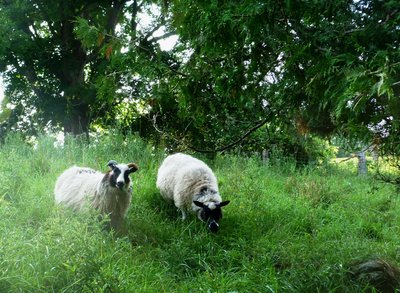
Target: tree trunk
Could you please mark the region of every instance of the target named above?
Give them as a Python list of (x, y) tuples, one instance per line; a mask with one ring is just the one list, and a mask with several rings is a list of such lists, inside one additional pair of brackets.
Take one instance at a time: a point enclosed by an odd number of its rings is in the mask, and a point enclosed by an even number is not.
[(61, 67), (57, 75), (61, 82), (63, 90), (66, 94), (66, 111), (64, 119), (64, 134), (80, 135), (84, 134), (88, 135), (90, 122), (90, 105), (95, 99), (95, 93), (90, 89), (90, 85), (85, 80), (85, 65), (97, 58), (101, 47), (104, 43), (108, 42), (111, 38), (108, 34), (114, 35), (115, 28), (118, 22), (118, 18), (122, 12), (124, 6), (127, 0), (114, 0), (108, 10), (107, 15), (107, 23), (105, 29), (107, 36), (105, 40), (99, 45), (99, 49), (94, 51), (89, 55), (79, 39), (77, 39), (74, 31), (76, 19), (67, 18), (62, 23), (60, 32), (63, 42), (62, 47), (65, 52), (61, 61)]
[(88, 105), (84, 104), (80, 104), (80, 105), (73, 107), (72, 108), (66, 115), (64, 121), (64, 134), (68, 134), (77, 135), (84, 134), (88, 135), (89, 129), (89, 109)]

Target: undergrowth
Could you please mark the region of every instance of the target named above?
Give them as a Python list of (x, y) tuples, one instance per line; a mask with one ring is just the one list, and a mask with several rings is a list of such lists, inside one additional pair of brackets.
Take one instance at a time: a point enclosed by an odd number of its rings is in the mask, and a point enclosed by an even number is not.
[[(211, 161), (204, 158), (217, 175), (223, 199), (232, 201), (225, 209), (219, 234), (210, 234), (202, 223), (193, 216), (183, 222), (174, 207), (162, 200), (155, 186), (157, 169), (166, 154), (150, 146), (135, 136), (108, 135), (89, 144), (74, 138), (67, 138), (63, 147), (54, 147), (54, 138), (42, 136), (34, 146), (25, 143), (18, 135), (11, 135), (0, 148), (0, 268), (0, 292), (322, 292), (364, 292), (366, 284), (359, 284), (348, 278), (348, 269), (351, 263), (367, 257), (382, 257), (396, 263), (400, 262), (398, 246), (400, 239), (399, 223), (400, 205), (394, 188), (367, 177), (360, 177), (343, 166), (327, 166), (297, 169), (288, 161), (280, 164), (266, 164), (255, 158), (222, 155)], [(63, 170), (73, 165), (85, 166), (104, 171), (110, 158), (125, 163), (133, 161), (139, 165), (140, 170), (132, 176), (134, 184), (134, 195), (126, 221), (127, 232), (123, 236), (103, 231), (94, 212), (76, 213), (54, 204), (53, 188), (57, 177)]]

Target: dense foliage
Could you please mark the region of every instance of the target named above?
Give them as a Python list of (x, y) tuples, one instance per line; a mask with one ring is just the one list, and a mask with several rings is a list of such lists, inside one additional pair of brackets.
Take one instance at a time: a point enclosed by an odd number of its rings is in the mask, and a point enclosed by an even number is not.
[[(63, 147), (54, 147), (55, 140), (47, 136), (41, 137), (32, 145), (27, 144), (18, 134), (7, 137), (7, 143), (0, 146), (0, 162), (3, 167), (0, 173), (0, 265), (0, 292), (7, 292), (291, 292), (365, 292), (367, 284), (350, 276), (351, 267), (354, 262), (378, 257), (395, 264), (400, 263), (398, 251), (400, 203), (393, 186), (358, 177), (353, 163), (326, 166), (316, 169), (307, 168), (299, 172), (292, 161), (279, 158), (267, 165), (256, 158), (244, 158), (232, 155), (218, 156), (214, 162), (207, 161), (216, 173), (223, 198), (231, 200), (230, 205), (226, 207), (218, 234), (212, 235), (194, 215), (182, 222), (178, 211), (162, 199), (155, 185), (157, 169), (166, 154), (147, 145), (139, 137), (116, 135), (103, 137), (96, 143), (88, 144), (79, 139), (67, 138)], [(95, 213), (76, 213), (55, 205), (53, 190), (57, 176), (64, 170), (74, 164), (105, 171), (108, 160), (135, 161), (141, 169), (133, 175), (134, 195), (126, 221), (127, 234), (119, 237), (102, 230)]]
[[(397, 0), (329, 1), (144, 1), (51, 1), (4, 1), (0, 3), (1, 31), (0, 64), (6, 83), (6, 99), (14, 105), (3, 126), (9, 128), (24, 127), (22, 116), (30, 115), (30, 132), (49, 124), (63, 126), (66, 132), (79, 133), (110, 126), (138, 132), (143, 137), (157, 141), (163, 140), (170, 148), (188, 148), (212, 153), (238, 144), (247, 152), (276, 148), (306, 161), (315, 156), (308, 151), (314, 149), (316, 136), (329, 137), (333, 135), (360, 142), (365, 146), (373, 143), (390, 155), (399, 155), (399, 118), (400, 110), (399, 88), (400, 53), (398, 40), (400, 16)], [(174, 34), (179, 38), (173, 48), (167, 51), (160, 46), (160, 41)]]

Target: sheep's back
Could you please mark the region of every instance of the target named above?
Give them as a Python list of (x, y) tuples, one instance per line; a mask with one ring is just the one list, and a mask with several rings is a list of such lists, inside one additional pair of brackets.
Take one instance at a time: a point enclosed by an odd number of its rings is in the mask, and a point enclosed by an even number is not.
[(174, 162), (173, 158), (170, 156), (165, 159), (161, 165), (158, 170), (156, 186), (160, 191), (161, 195), (166, 199), (168, 199), (172, 200), (173, 198), (173, 190), (176, 183), (176, 174), (179, 167), (179, 162)]
[(96, 192), (97, 186), (102, 179), (104, 175), (101, 173), (89, 168), (84, 168), (75, 166), (68, 169), (62, 173), (59, 177), (56, 182), (55, 189), (55, 201), (59, 204), (63, 204), (76, 210), (80, 210), (88, 203), (88, 199), (93, 198)]
[(211, 169), (202, 161), (188, 155), (179, 153), (167, 157), (162, 164), (159, 169), (157, 180), (157, 186), (160, 190), (162, 197), (173, 200), (177, 207), (189, 209), (191, 207), (193, 199), (193, 195), (199, 191), (202, 186), (208, 186), (218, 192), (217, 180)]

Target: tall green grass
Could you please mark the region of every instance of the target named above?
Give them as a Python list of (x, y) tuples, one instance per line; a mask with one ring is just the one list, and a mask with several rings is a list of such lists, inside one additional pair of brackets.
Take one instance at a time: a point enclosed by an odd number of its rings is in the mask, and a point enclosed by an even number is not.
[[(10, 136), (0, 148), (0, 292), (363, 292), (366, 284), (357, 284), (348, 278), (348, 266), (355, 261), (376, 255), (400, 263), (399, 247), (400, 239), (400, 203), (393, 187), (375, 181), (368, 177), (359, 177), (350, 169), (335, 165), (296, 170), (289, 161), (284, 160), (279, 164), (264, 164), (256, 158), (248, 158), (233, 156), (219, 156), (213, 161), (206, 160), (217, 174), (223, 198), (232, 201), (225, 209), (219, 234), (209, 234), (204, 225), (193, 216), (182, 222), (175, 208), (162, 200), (155, 186), (157, 169), (165, 155), (161, 150), (154, 149), (135, 136), (124, 137), (118, 134), (105, 136), (89, 144), (74, 138), (67, 138), (63, 148), (54, 147), (54, 138), (42, 136), (34, 147), (26, 143), (17, 135)], [(54, 204), (53, 189), (57, 176), (65, 169), (72, 165), (86, 166), (105, 171), (109, 159), (125, 162), (135, 161), (141, 169), (133, 175), (134, 195), (126, 221), (127, 235), (119, 236), (102, 230), (102, 223), (98, 223), (94, 212), (75, 213)]]

